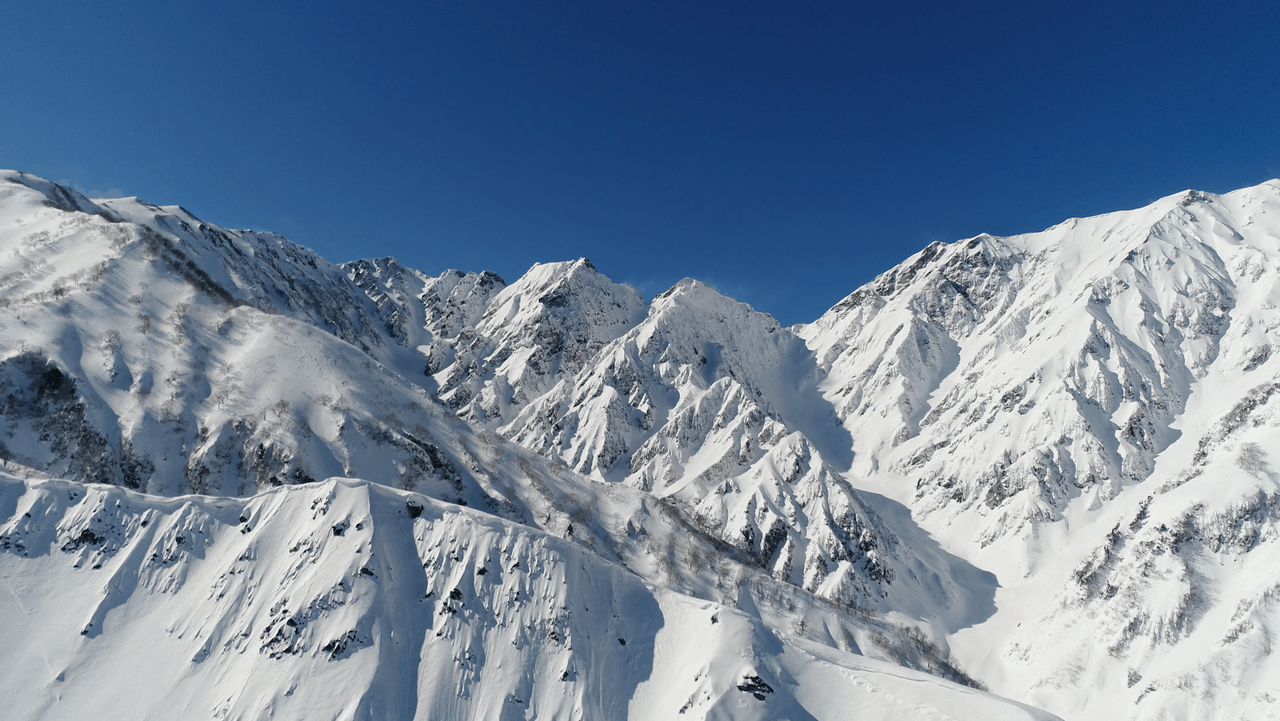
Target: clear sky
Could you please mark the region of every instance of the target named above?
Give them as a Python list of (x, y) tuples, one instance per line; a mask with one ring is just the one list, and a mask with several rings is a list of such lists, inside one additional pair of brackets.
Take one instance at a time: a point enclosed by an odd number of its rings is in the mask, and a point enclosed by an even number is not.
[(1138, 206), (1188, 187), (1221, 192), (1280, 176), (1280, 2), (1130, 1), (666, 2), (455, 0), (447, 2), (60, 2), (0, 3), (0, 164), (74, 184), (91, 195), (135, 194), (155, 204), (180, 204), (212, 223), (277, 231), (335, 261), (388, 255), (428, 272), (492, 269), (511, 282), (535, 262), (589, 256), (602, 272), (654, 295), (684, 276), (698, 277), (786, 323), (810, 321), (850, 291), (932, 241), (1039, 230), (1067, 218)]

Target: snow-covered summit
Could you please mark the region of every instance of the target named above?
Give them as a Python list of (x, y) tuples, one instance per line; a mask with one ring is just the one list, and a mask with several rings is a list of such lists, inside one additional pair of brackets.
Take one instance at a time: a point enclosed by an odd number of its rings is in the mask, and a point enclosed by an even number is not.
[[(625, 332), (644, 316), (644, 300), (633, 287), (614, 283), (598, 272), (586, 257), (572, 262), (537, 264), (512, 285), (500, 288), (484, 299), (483, 311), (474, 324), (458, 328), (454, 335), (438, 334), (426, 350), (431, 359), (430, 370), (439, 385), (439, 396), (465, 418), (494, 427), (507, 421), (525, 405), (541, 395), (562, 378), (574, 376), (603, 345)], [(443, 300), (435, 300), (428, 312), (445, 312)], [(476, 280), (496, 280), (491, 273)]]
[(105, 210), (77, 191), (28, 173), (10, 170), (0, 170), (0, 183), (19, 185), (29, 189), (35, 193), (18, 193), (12, 188), (8, 188), (4, 195), (6, 202), (11, 203), (13, 207), (23, 207), (29, 210), (39, 206), (46, 206), (68, 211), (79, 212), (96, 215), (106, 215)]
[[(996, 522), (982, 533), (988, 541), (1024, 527), (1024, 521), (1057, 519), (1068, 502), (1083, 494), (1103, 501), (1151, 473), (1155, 457), (1176, 437), (1169, 426), (1183, 410), (1192, 388), (1218, 360), (1244, 280), (1254, 294), (1275, 241), (1273, 226), (1254, 223), (1279, 201), (1274, 183), (1223, 196), (1186, 191), (1141, 209), (1068, 221), (1043, 232), (1008, 238), (981, 236), (951, 245), (935, 244), (852, 294), (802, 332), (831, 374), (826, 385), (856, 441), (859, 474), (875, 477), (882, 469), (921, 479), (922, 510), (945, 509), (946, 514), (981, 505)], [(1260, 346), (1253, 340), (1242, 364), (1248, 366)]]

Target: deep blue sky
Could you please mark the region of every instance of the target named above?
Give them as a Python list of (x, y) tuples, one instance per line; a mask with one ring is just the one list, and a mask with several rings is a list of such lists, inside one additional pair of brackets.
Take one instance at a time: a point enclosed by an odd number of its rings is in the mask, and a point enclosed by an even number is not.
[(640, 286), (649, 297), (686, 275), (704, 279), (786, 323), (810, 321), (842, 296), (933, 240), (1034, 231), (1068, 218), (1135, 206), (1189, 187), (1221, 192), (1280, 176), (1280, 3), (1273, 2), (752, 2), (556, 2), (491, 0), (389, 3), (222, 2), (218, 3), (62, 1), (0, 5), (0, 164), (74, 183), (91, 194), (117, 191), (159, 204), (181, 204), (210, 222), (278, 231), (336, 261), (386, 254), (433, 274), (448, 268), (491, 269), (512, 281), (533, 263), (588, 255), (607, 276)]

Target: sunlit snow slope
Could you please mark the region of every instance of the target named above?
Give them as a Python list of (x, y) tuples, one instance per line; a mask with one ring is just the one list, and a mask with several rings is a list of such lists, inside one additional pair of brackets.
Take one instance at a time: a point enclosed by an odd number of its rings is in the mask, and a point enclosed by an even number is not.
[[(1280, 669), (1270, 648), (1280, 625), (1280, 478), (1271, 455), (1280, 425), (1280, 181), (1217, 196), (1188, 190), (1139, 209), (1068, 221), (1036, 234), (935, 243), (846, 297), (815, 322), (792, 328), (691, 279), (650, 300), (599, 273), (586, 259), (537, 265), (510, 284), (489, 272), (422, 273), (385, 258), (334, 265), (276, 235), (217, 228), (177, 206), (156, 207), (134, 198), (94, 202), (34, 176), (6, 172), (0, 181), (0, 458), (13, 476), (103, 483), (156, 495), (265, 496), (217, 503), (248, 504), (328, 487), (335, 475), (372, 480), (378, 499), (417, 493), (459, 515), (562, 539), (586, 558), (635, 575), (660, 608), (736, 608), (778, 641), (752, 647), (756, 666), (801, 648), (848, 671), (851, 651), (963, 682), (969, 673), (1001, 694), (1070, 718), (1280, 718)], [(788, 670), (799, 686), (787, 697), (818, 718), (840, 717), (817, 672)], [(696, 713), (753, 713), (755, 696), (713, 693)], [(515, 698), (589, 707), (585, 697), (545, 689), (535, 673), (535, 690)], [(696, 669), (725, 689), (740, 670), (717, 656)]]

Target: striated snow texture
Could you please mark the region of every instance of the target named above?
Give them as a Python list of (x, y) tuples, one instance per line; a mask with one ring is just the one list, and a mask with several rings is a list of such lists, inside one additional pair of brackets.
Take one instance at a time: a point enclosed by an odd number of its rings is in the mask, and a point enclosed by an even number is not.
[(0, 682), (8, 699), (7, 718), (174, 717), (249, 718), (471, 718), (502, 719), (837, 718), (853, 707), (863, 719), (1049, 719), (1045, 714), (918, 672), (770, 630), (758, 615), (658, 588), (570, 542), (494, 516), (363, 481), (340, 479), (276, 489), (243, 499), (196, 496), (158, 498), (113, 487), (0, 477), (0, 615), (0, 639), (10, 651)]
[(818, 387), (824, 375), (804, 342), (771, 318), (694, 280), (684, 280), (646, 305), (635, 289), (606, 279), (585, 258), (574, 262), (539, 264), (509, 287), (494, 275), (450, 271), (431, 279), (386, 260), (348, 263), (349, 276), (377, 302), (385, 318), (421, 318), (421, 329), (404, 335), (427, 359), (423, 372), (432, 376), (438, 398), (461, 417), (597, 480), (620, 483), (679, 501), (708, 533), (745, 551), (778, 578), (845, 605), (902, 614), (907, 619), (953, 629), (966, 623), (977, 606), (989, 604), (990, 582), (943, 554), (912, 554), (841, 474), (849, 465), (851, 440)]

